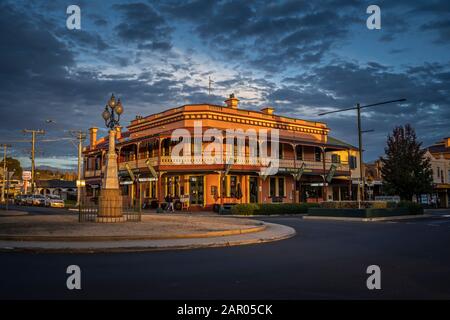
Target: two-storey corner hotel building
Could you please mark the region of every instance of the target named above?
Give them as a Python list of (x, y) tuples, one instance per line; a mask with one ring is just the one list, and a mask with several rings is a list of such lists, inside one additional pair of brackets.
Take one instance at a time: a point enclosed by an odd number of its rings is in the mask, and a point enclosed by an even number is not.
[[(144, 117), (136, 117), (122, 133), (118, 128), (117, 141), (119, 176), (124, 201), (132, 202), (139, 200), (154, 207), (163, 202), (167, 194), (186, 201), (190, 209), (211, 210), (215, 205), (235, 203), (271, 203), (276, 202), (291, 203), (357, 199), (358, 162), (357, 148), (329, 136), (330, 130), (325, 123), (302, 120), (275, 114), (273, 108), (269, 107), (256, 111), (239, 109), (239, 100), (231, 95), (224, 106), (207, 104), (191, 104), (178, 107)], [(270, 132), (276, 128), (279, 134), (278, 163), (278, 171), (271, 175), (261, 174), (261, 167), (267, 165), (263, 158), (250, 159), (249, 143), (245, 142), (245, 158), (236, 159), (236, 148), (232, 154), (228, 154), (225, 145), (220, 156), (224, 161), (208, 163), (194, 158), (194, 146), (192, 150), (192, 162), (175, 161), (171, 152), (178, 142), (171, 139), (174, 130), (183, 128), (194, 135), (199, 133), (194, 128), (200, 121), (202, 133), (209, 129), (216, 129), (225, 134), (229, 128)], [(97, 138), (98, 128), (90, 128), (90, 144), (84, 148), (84, 177), (86, 181), (86, 195), (88, 199), (95, 200), (99, 193), (108, 145), (108, 138)], [(205, 148), (208, 142), (202, 142), (201, 149)]]

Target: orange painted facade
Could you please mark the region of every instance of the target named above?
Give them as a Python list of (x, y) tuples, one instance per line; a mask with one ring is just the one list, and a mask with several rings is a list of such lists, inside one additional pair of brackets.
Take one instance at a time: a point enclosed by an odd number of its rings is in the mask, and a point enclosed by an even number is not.
[[(266, 108), (260, 111), (238, 109), (238, 99), (231, 96), (226, 101), (226, 106), (203, 104), (185, 105), (145, 117), (138, 117), (129, 124), (126, 131), (120, 131), (117, 144), (119, 172), (124, 198), (130, 202), (139, 200), (155, 206), (163, 202), (167, 194), (186, 200), (191, 209), (210, 209), (215, 205), (232, 203), (313, 202), (327, 200), (344, 200), (356, 198), (356, 188), (352, 186), (352, 179), (357, 178), (358, 171), (353, 164), (357, 163), (357, 148), (329, 136), (330, 130), (325, 123), (308, 121), (286, 117), (275, 114), (273, 108)], [(194, 134), (194, 123), (201, 121), (202, 133), (211, 128), (217, 129), (224, 133), (228, 129), (264, 129), (270, 132), (274, 129), (279, 129), (280, 151), (279, 169), (277, 174), (272, 176), (260, 176), (260, 170), (264, 163), (258, 159), (255, 164), (251, 161), (248, 146), (245, 146), (245, 156), (228, 168), (225, 164), (207, 164), (192, 157), (192, 163), (185, 164), (174, 161), (171, 156), (172, 149), (176, 143), (170, 141), (174, 129), (185, 129)], [(108, 142), (104, 137), (97, 140), (97, 128), (91, 128), (90, 143), (84, 150), (84, 176), (87, 187), (87, 196), (94, 199), (98, 195)], [(329, 183), (325, 181), (332, 165), (336, 169)], [(220, 156), (224, 160), (232, 155), (227, 154), (225, 146)], [(130, 170), (135, 179), (131, 181)], [(204, 142), (202, 149), (209, 143)]]

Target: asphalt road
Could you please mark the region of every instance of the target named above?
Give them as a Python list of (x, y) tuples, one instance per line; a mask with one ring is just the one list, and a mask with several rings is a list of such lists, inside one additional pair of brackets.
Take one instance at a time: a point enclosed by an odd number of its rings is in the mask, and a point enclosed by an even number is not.
[[(450, 299), (450, 217), (443, 211), (439, 217), (394, 222), (336, 222), (303, 220), (297, 217), (269, 218), (265, 220), (295, 227), (298, 234), (291, 239), (265, 244), (237, 247), (140, 253), (82, 254), (44, 254), (0, 253), (0, 299), (161, 299), (381, 299)], [(81, 268), (81, 290), (70, 291), (66, 287), (66, 267), (73, 264)], [(381, 267), (381, 290), (368, 290), (366, 286), (366, 267), (374, 264)]]

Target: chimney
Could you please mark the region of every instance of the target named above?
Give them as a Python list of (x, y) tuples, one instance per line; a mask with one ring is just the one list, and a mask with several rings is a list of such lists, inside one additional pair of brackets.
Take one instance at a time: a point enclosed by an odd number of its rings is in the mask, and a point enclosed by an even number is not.
[(117, 140), (121, 139), (121, 134), (122, 128), (121, 126), (117, 126), (116, 129), (116, 138)]
[(272, 107), (266, 107), (262, 109), (261, 108), (261, 112), (263, 112), (265, 114), (272, 115), (274, 111), (274, 108)]
[(94, 127), (89, 129), (90, 137), (90, 147), (91, 149), (95, 148), (97, 141), (97, 134), (98, 128)]
[(239, 101), (235, 96), (233, 92), (226, 101), (225, 99), (226, 106), (234, 109), (237, 109)]

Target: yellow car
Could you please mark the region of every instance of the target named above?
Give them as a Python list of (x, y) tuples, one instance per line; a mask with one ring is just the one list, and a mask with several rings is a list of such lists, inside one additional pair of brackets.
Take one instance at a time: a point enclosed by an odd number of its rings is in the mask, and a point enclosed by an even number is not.
[(63, 208), (64, 208), (65, 205), (63, 200), (56, 196), (47, 196), (45, 201), (45, 205), (48, 207)]

